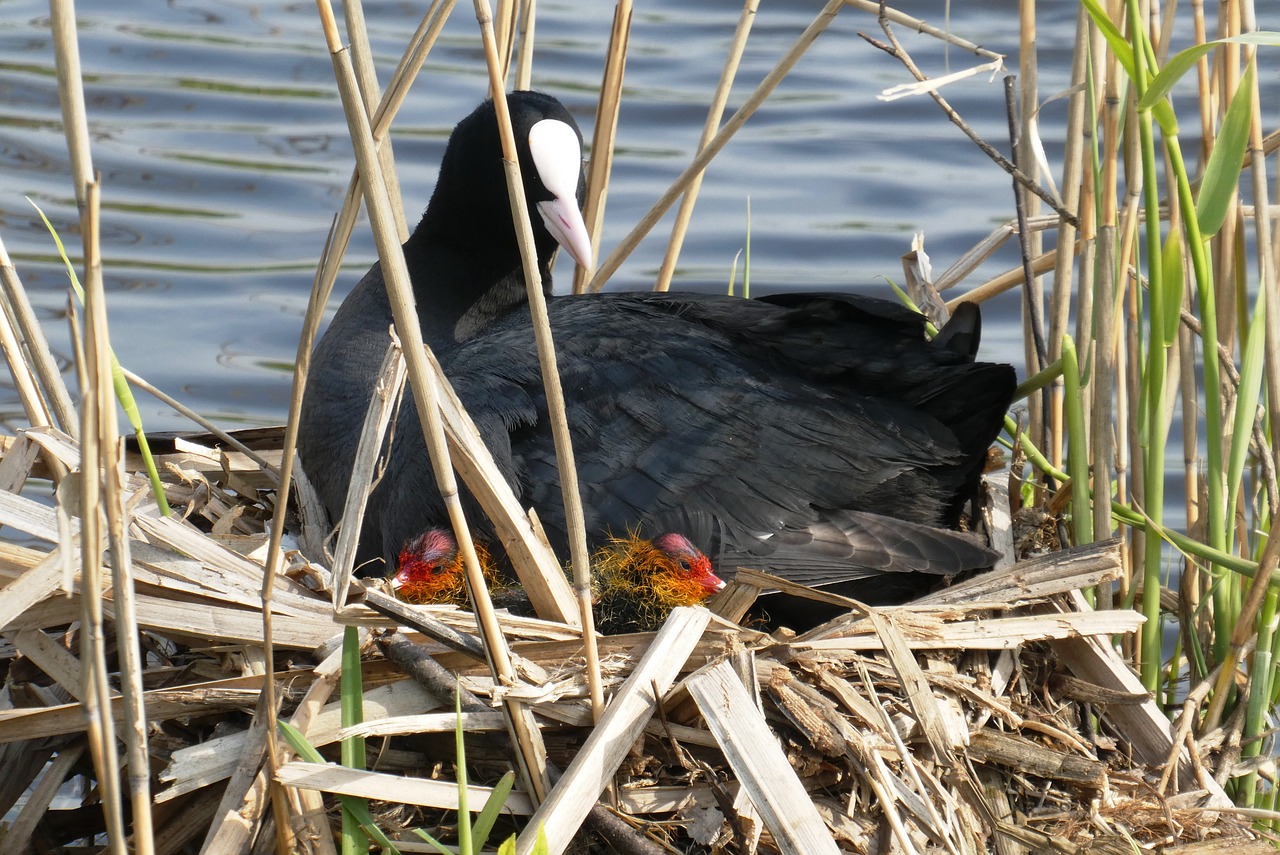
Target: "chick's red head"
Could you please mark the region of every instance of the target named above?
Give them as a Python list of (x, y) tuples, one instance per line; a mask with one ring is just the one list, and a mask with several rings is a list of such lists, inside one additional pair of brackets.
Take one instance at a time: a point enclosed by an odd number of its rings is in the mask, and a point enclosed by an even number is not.
[(653, 540), (654, 546), (666, 559), (657, 571), (662, 581), (655, 580), (655, 588), (669, 588), (671, 592), (670, 599), (677, 604), (694, 604), (721, 590), (726, 583), (714, 573), (710, 559), (684, 536), (677, 533), (666, 533)]
[(397, 596), (404, 601), (417, 604), (443, 604), (465, 602), (464, 575), (455, 540), (451, 533), (442, 529), (430, 529), (406, 544), (399, 555), (397, 571), (391, 581), (391, 585)]

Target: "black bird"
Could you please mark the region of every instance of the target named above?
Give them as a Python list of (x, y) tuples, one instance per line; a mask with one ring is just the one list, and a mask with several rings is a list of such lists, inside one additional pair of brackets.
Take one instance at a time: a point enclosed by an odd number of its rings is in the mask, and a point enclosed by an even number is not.
[[(843, 294), (781, 294), (749, 300), (705, 294), (640, 292), (550, 297), (549, 306), (590, 537), (599, 543), (616, 534), (679, 532), (710, 557), (724, 577), (747, 565), (817, 584), (853, 580), (849, 593), (874, 596), (892, 589), (884, 574), (950, 574), (991, 565), (993, 553), (953, 529), (975, 486), (1016, 384), (1011, 366), (974, 362), (980, 328), (977, 306), (962, 306), (937, 339), (926, 340), (924, 317), (888, 301)], [(431, 203), (404, 248), (424, 334), (521, 503), (535, 507), (554, 548), (566, 554), (564, 512), (517, 247), (510, 215), (493, 104), (487, 101), (459, 124), (449, 140)], [(316, 350), (301, 420), (300, 459), (332, 516), (341, 513), (360, 427), (388, 338), (391, 314), (379, 265), (374, 266), (341, 305)], [(514, 92), (507, 97), (528, 201), (541, 215), (534, 230), (543, 285), (550, 296), (549, 262), (558, 243), (585, 266), (591, 252), (577, 203), (582, 191), (581, 133), (558, 100), (536, 92)], [(392, 573), (404, 544), (447, 519), (420, 432), (413, 397), (406, 394), (385, 471), (367, 506), (358, 559), (386, 561), (373, 572)], [(464, 496), (481, 540), (493, 535), (473, 498)]]

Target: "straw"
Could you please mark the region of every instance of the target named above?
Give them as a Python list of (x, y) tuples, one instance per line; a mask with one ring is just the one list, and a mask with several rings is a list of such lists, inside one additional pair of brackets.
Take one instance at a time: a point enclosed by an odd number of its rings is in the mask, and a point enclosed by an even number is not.
[[(599, 257), (599, 243), (613, 159), (624, 72), (632, 17), (632, 0), (620, 0), (616, 6), (597, 107), (582, 214), (591, 243), (593, 264)], [(593, 271), (577, 266), (574, 276), (573, 293), (583, 293)]]
[(86, 246), (84, 371), (87, 381), (82, 406), (82, 436), (83, 474), (79, 480), (81, 507), (86, 509), (81, 521), (81, 659), (84, 670), (85, 705), (90, 748), (101, 794), (110, 851), (122, 855), (127, 852), (125, 826), (118, 773), (119, 763), (113, 717), (105, 712), (111, 693), (108, 681), (107, 653), (103, 624), (103, 578), (101, 560), (103, 541), (101, 506), (103, 489), (99, 475), (106, 470), (105, 445), (110, 443), (115, 415), (105, 323), (101, 274), (96, 255), (96, 194), (87, 194), (82, 232)]
[[(555, 351), (520, 167), (491, 27), (488, 0), (474, 0), (489, 71), (491, 91), (503, 153), (503, 160), (512, 215), (522, 260), (525, 283), (560, 479), (573, 576), (586, 655), (588, 680), (594, 710), (597, 716), (602, 713), (604, 705), (592, 608), (591, 575), (586, 539), (586, 530), (576, 468)], [(481, 577), (476, 575), (472, 582), (483, 587)], [(540, 800), (544, 791), (534, 791)]]
[[(403, 253), (393, 230), (385, 188), (377, 165), (375, 147), (368, 119), (362, 107), (349, 56), (341, 45), (332, 11), (327, 2), (319, 2), (319, 10), (365, 188), (366, 205), (378, 248), (397, 332), (401, 340), (423, 430), (440, 488), (465, 564), (479, 625), (496, 679), (514, 680), (514, 670), (487, 592), (463, 512), (451, 465), (437, 398), (437, 388), (427, 360)], [(523, 705), (510, 700), (504, 705), (523, 776), (532, 794), (546, 792), (545, 762), (539, 734)], [(490, 29), (485, 52), (496, 60)], [(478, 13), (484, 28), (489, 16)]]
[[(760, 0), (746, 0), (739, 18), (711, 104), (699, 143), (699, 151), (709, 143), (719, 126), (756, 13)], [(702, 182), (703, 174), (699, 173), (691, 183), (682, 200), (675, 219), (665, 255), (654, 287), (655, 291), (668, 291)]]
[[(87, 325), (94, 346), (89, 349), (91, 370), (95, 372), (99, 392), (95, 402), (99, 406), (100, 464), (96, 471), (103, 479), (102, 505), (106, 514), (108, 543), (112, 560), (112, 599), (122, 694), (126, 713), (124, 733), (131, 810), (133, 850), (140, 855), (154, 852), (150, 780), (151, 770), (147, 736), (147, 717), (143, 702), (143, 659), (140, 647), (141, 635), (135, 609), (134, 585), (123, 490), (122, 451), (116, 419), (108, 335), (99, 246), (99, 184), (95, 181), (88, 186), (88, 213), (85, 233), (86, 301), (90, 292), (96, 294), (95, 306), (86, 309)], [(95, 505), (87, 503), (90, 515), (97, 516)], [(98, 554), (85, 551), (96, 562)]]
[(766, 76), (742, 105), (707, 144), (630, 232), (599, 267), (587, 289), (592, 292), (599, 291), (675, 201), (705, 169), (710, 162), (763, 103), (794, 66), (812, 43), (829, 26), (845, 0), (830, 0), (784, 56)]
[(521, 13), (519, 25), (519, 51), (517, 59), (517, 70), (514, 89), (519, 90), (527, 90), (531, 88), (533, 53), (535, 41), (536, 17), (536, 0), (525, 0), (521, 6)]
[[(365, 108), (369, 115), (373, 115), (381, 98), (361, 0), (344, 0), (342, 5), (352, 58)], [(408, 228), (405, 218), (398, 175), (395, 168), (392, 144), (390, 138), (379, 138), (378, 153), (382, 173), (386, 180), (388, 194), (391, 204), (391, 212), (402, 240), (408, 236)]]

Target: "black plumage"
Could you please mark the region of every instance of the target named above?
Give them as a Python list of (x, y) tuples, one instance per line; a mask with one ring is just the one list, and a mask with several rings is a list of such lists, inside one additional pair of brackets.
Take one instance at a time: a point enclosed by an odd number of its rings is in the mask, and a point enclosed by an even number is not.
[[(643, 292), (549, 298), (549, 307), (590, 535), (598, 540), (612, 534), (680, 532), (711, 557), (722, 576), (739, 566), (753, 566), (812, 582), (863, 580), (894, 572), (953, 573), (989, 565), (993, 555), (967, 537), (935, 527), (953, 528), (974, 486), (1013, 392), (1014, 374), (1009, 366), (974, 362), (980, 324), (976, 306), (964, 306), (936, 340), (925, 340), (923, 317), (887, 301), (842, 294), (782, 294), (750, 300), (714, 295)], [(493, 107), (486, 103), (461, 122), (450, 139), (431, 204), (404, 248), (424, 333), (522, 505), (535, 507), (554, 547), (565, 555), (564, 513), (534, 342), (500, 163)], [(346, 298), (316, 350), (302, 417), (299, 449), (304, 467), (331, 513), (340, 512), (370, 388), (388, 341), (391, 314), (377, 264)], [(393, 561), (405, 542), (447, 519), (423, 444), (412, 396), (405, 397), (383, 478), (372, 494), (364, 522), (360, 558)], [(524, 141), (535, 123), (549, 117), (577, 129), (564, 107), (548, 95), (520, 92), (508, 96), (530, 206), (552, 198)], [(548, 264), (557, 242), (540, 221), (533, 225), (544, 286), (550, 294)], [(483, 538), (490, 529), (468, 495), (468, 514)]]

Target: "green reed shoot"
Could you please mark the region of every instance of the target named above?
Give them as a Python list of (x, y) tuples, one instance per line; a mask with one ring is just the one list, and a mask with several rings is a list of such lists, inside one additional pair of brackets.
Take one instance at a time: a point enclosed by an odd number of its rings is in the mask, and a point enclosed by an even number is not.
[[(114, 391), (133, 429), (160, 512), (165, 516), (172, 515), (143, 427), (140, 413), (121, 366), (112, 350), (110, 356)], [(84, 301), (84, 293), (73, 264), (55, 228), (37, 204), (28, 199), (36, 210), (54, 242), (67, 271), (71, 285), (82, 305)]]

